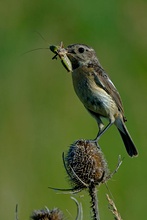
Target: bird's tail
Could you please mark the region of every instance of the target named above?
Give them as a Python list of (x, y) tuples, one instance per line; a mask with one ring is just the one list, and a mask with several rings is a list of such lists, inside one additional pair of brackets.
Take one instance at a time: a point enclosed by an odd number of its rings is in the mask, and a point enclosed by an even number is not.
[(137, 150), (129, 133), (124, 123), (121, 118), (117, 118), (115, 122), (116, 125), (121, 136), (123, 141), (126, 148), (126, 150), (129, 155), (129, 156), (134, 157), (132, 156), (137, 156), (138, 154)]

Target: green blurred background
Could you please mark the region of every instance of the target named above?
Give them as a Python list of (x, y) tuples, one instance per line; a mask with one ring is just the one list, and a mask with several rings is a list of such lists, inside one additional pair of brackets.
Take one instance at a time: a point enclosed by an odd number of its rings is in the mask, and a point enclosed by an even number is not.
[[(26, 51), (37, 48), (47, 48), (51, 44), (58, 45), (62, 40), (65, 46), (74, 43), (86, 43), (95, 49), (103, 67), (108, 73), (121, 94), (125, 108), (126, 116), (128, 120), (127, 126), (139, 151), (139, 157), (132, 159), (128, 157), (118, 132), (114, 126), (100, 139), (100, 145), (108, 162), (110, 170), (115, 170), (119, 153), (125, 158), (117, 174), (107, 184), (113, 196), (118, 209), (124, 219), (146, 219), (147, 189), (147, 173), (146, 169), (147, 157), (147, 148), (146, 143), (147, 131), (146, 127), (147, 91), (147, 0), (121, 1), (109, 1), (95, 0), (91, 1), (45, 0), (40, 1), (16, 0), (2, 0), (0, 5), (0, 66), (1, 70), (0, 75), (0, 219), (15, 219), (15, 205), (19, 204), (19, 219), (28, 219), (32, 211), (47, 206), (51, 209), (55, 207), (61, 208), (68, 219), (75, 219), (76, 211), (76, 206), (69, 195), (60, 194), (48, 189), (48, 186), (63, 188), (70, 187), (67, 181), (66, 174), (62, 161), (62, 151), (66, 152), (70, 144), (79, 138), (94, 138), (97, 132), (97, 124), (86, 111), (74, 93), (70, 75), (62, 66), (59, 60), (52, 60), (53, 54), (48, 50), (40, 50), (24, 54)], [(103, 184), (98, 190), (100, 214), (101, 219), (114, 219), (106, 206), (108, 206), (105, 194), (109, 192)], [(82, 202), (84, 211), (84, 219), (90, 219), (89, 200), (87, 192), (83, 192), (75, 197)], [(45, 39), (44, 41), (37, 32), (41, 34)]]

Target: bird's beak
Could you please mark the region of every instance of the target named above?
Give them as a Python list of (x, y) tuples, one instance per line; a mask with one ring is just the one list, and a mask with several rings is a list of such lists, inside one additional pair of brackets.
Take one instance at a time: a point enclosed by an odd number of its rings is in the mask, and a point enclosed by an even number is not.
[(65, 51), (66, 49), (66, 54), (70, 60), (71, 59), (74, 57), (73, 50), (72, 52), (71, 48), (66, 48)]
[(72, 48), (66, 48), (66, 54), (72, 65), (72, 70), (73, 70), (79, 67), (79, 60), (76, 55), (76, 54)]

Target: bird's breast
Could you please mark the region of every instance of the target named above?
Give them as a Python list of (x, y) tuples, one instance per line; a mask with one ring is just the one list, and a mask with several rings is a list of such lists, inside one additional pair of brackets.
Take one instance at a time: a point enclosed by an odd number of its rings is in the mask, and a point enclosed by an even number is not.
[(72, 77), (74, 89), (77, 95), (86, 108), (105, 117), (107, 117), (110, 115), (110, 111), (115, 113), (118, 111), (115, 103), (111, 97), (103, 88), (99, 86), (95, 83), (93, 75), (89, 73), (85, 72), (81, 70), (77, 70), (72, 73)]

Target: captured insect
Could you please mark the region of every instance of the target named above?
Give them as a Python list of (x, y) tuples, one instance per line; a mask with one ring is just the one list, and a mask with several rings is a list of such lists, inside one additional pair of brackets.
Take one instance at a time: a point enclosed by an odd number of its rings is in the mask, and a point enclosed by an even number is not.
[(61, 42), (60, 46), (51, 45), (50, 47), (49, 47), (52, 52), (56, 54), (55, 55), (52, 59), (57, 59), (57, 57), (58, 55), (61, 60), (61, 62), (65, 68), (68, 72), (72, 72), (72, 66), (70, 61), (66, 54), (67, 52), (65, 48), (63, 46), (63, 42)]

